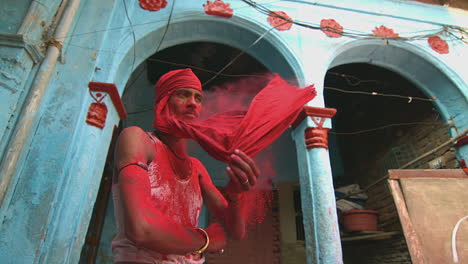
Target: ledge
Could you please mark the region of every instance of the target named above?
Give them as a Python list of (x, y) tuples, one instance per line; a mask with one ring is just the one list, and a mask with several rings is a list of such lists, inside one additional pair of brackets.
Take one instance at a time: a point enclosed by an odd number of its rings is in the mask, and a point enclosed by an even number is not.
[(44, 57), (44, 56), (39, 47), (35, 44), (34, 44), (27, 40), (27, 38), (22, 34), (14, 34), (0, 33), (0, 46), (12, 47), (17, 48), (21, 48), (25, 49), (28, 54), (35, 64), (39, 63)]
[(362, 231), (360, 232), (352, 233), (348, 233), (342, 234), (341, 239), (341, 241), (346, 242), (346, 241), (367, 240), (375, 240), (388, 239), (396, 235), (400, 235), (403, 233), (399, 231), (383, 232), (385, 231)]

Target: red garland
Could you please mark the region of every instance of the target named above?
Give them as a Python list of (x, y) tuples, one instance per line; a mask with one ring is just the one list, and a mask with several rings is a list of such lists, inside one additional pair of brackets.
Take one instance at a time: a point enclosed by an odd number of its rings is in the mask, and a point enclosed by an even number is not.
[(438, 36), (433, 36), (428, 38), (428, 43), (434, 51), (438, 52), (440, 54), (448, 54), (449, 52), (449, 47), (446, 41), (442, 39)]
[(166, 7), (167, 5), (167, 1), (165, 0), (139, 0), (140, 6), (144, 9), (151, 11), (157, 11)]
[[(281, 11), (273, 11), (275, 12), (270, 12), (268, 19), (269, 22), (271, 26), (275, 27), (276, 29), (280, 31), (284, 31), (288, 30), (292, 27), (293, 23), (290, 21), (293, 21), (285, 12)], [(283, 17), (287, 19), (285, 20), (282, 18), (280, 17)]]
[(206, 14), (221, 17), (227, 18), (231, 18), (233, 15), (233, 9), (230, 8), (230, 4), (226, 3), (225, 3), (221, 0), (216, 0), (212, 2), (211, 1), (207, 1), (207, 3), (203, 5)]
[(372, 31), (376, 37), (388, 38), (393, 37), (399, 37), (399, 34), (394, 32), (393, 29), (388, 28), (382, 25), (383, 26), (377, 27)]
[(328, 36), (328, 37), (337, 38), (342, 36), (343, 31), (343, 27), (337, 22), (333, 19), (322, 19), (320, 25), (322, 32)]

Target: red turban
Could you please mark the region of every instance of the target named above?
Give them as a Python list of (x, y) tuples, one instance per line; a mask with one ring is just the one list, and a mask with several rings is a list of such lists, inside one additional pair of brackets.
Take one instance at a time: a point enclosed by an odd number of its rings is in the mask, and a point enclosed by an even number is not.
[(251, 156), (255, 156), (280, 136), (296, 119), (305, 104), (317, 96), (313, 85), (300, 89), (290, 85), (277, 74), (254, 98), (247, 112), (233, 111), (215, 115), (201, 122), (189, 123), (175, 119), (170, 114), (167, 104), (171, 94), (178, 88), (193, 88), (201, 91), (200, 82), (190, 69), (172, 71), (163, 75), (156, 85), (155, 116), (153, 127), (163, 132), (184, 138), (190, 138), (196, 141), (214, 158), (224, 162), (229, 162), (230, 156), (236, 148)]
[(166, 96), (170, 96), (174, 91), (180, 88), (192, 88), (197, 90), (202, 91), (202, 86), (200, 81), (190, 68), (185, 69), (174, 70), (167, 73), (162, 76), (158, 81), (155, 86), (155, 104), (157, 104), (160, 100)]

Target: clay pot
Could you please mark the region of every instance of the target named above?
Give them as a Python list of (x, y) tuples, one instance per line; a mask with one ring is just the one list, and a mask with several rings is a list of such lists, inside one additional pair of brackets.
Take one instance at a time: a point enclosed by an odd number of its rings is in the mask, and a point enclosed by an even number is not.
[(362, 210), (352, 209), (341, 213), (342, 218), (342, 222), (344, 227), (345, 232), (368, 231), (377, 231), (377, 219), (379, 212), (372, 210)]

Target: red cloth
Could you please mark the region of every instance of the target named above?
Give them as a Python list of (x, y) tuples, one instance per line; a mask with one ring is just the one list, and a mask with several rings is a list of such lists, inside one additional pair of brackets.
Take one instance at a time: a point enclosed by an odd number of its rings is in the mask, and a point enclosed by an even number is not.
[[(235, 149), (240, 149), (252, 158), (280, 136), (296, 119), (305, 104), (317, 96), (313, 85), (300, 89), (287, 83), (279, 75), (275, 74), (273, 79), (255, 96), (247, 112), (239, 111), (233, 111), (215, 115), (203, 121), (195, 123), (188, 123), (175, 119), (170, 115), (167, 103), (171, 94), (176, 88), (164, 87), (163, 95), (158, 97), (155, 109), (155, 119), (153, 127), (163, 132), (169, 133), (184, 138), (190, 138), (196, 141), (214, 158), (224, 162), (229, 162), (230, 156)], [(189, 75), (170, 75), (179, 80), (173, 80), (174, 83), (191, 83)], [(163, 76), (166, 83), (169, 79)], [(155, 88), (158, 89), (158, 83)]]
[(198, 90), (202, 92), (202, 86), (200, 81), (190, 68), (185, 69), (174, 70), (167, 73), (160, 77), (159, 81), (155, 85), (155, 105), (159, 103), (163, 98), (167, 97), (168, 100), (171, 94), (176, 90), (180, 88), (192, 88)]

